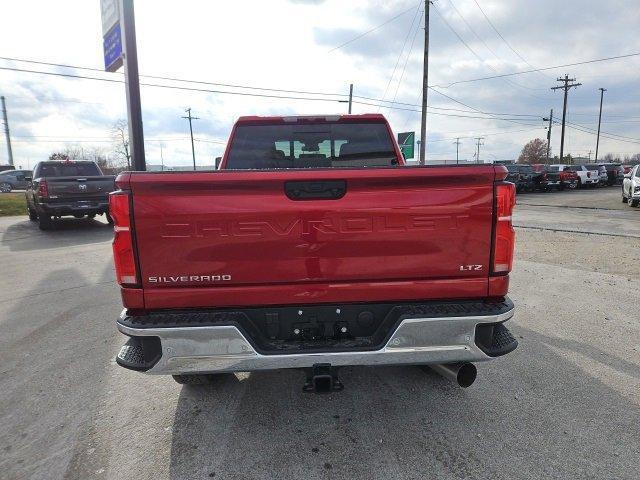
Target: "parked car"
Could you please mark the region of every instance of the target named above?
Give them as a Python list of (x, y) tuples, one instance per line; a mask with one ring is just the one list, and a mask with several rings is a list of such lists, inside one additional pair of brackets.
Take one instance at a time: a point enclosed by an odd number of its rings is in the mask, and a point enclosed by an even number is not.
[(636, 165), (630, 172), (625, 175), (622, 188), (622, 201), (627, 203), (633, 207), (637, 207), (640, 203), (640, 165)]
[(29, 182), (26, 179), (32, 176), (32, 172), (28, 170), (8, 170), (0, 172), (0, 193), (8, 193), (14, 190), (25, 190)]
[(520, 172), (520, 166), (515, 164), (508, 164), (503, 166), (507, 167), (508, 173), (506, 179), (506, 181), (516, 184), (516, 192), (519, 193), (523, 190), (525, 186), (525, 182), (522, 180), (522, 176)]
[(531, 164), (532, 172), (532, 176), (533, 190), (542, 191), (549, 191), (550, 188), (548, 182), (547, 164)]
[(599, 182), (599, 172), (597, 169), (595, 172), (589, 169), (584, 165), (570, 165), (566, 168), (570, 171), (575, 171), (578, 176), (578, 188), (583, 188), (587, 186), (596, 186)]
[(40, 229), (46, 230), (52, 227), (52, 218), (56, 219), (65, 216), (73, 216), (77, 218), (82, 218), (86, 216), (92, 218), (99, 214), (106, 216), (107, 220), (111, 222), (108, 205), (108, 194), (115, 190), (114, 176), (104, 176), (96, 162), (84, 161), (46, 161), (38, 163), (34, 169), (33, 176), (26, 191), (27, 207), (30, 220), (39, 222)]
[(572, 189), (576, 189), (578, 184), (578, 176), (576, 172), (569, 169), (567, 165), (557, 164), (559, 165), (549, 165), (547, 168), (548, 188), (556, 188), (560, 190), (563, 190), (567, 188)]
[(598, 165), (605, 169), (607, 173), (607, 185), (611, 186), (616, 185), (621, 185), (624, 179), (624, 169), (621, 164), (609, 163), (602, 163)]
[(490, 360), (516, 349), (517, 341), (503, 324), (513, 316), (514, 306), (507, 296), (515, 237), (511, 221), (515, 198), (515, 185), (504, 181), (508, 169), (498, 165), (444, 166), (437, 169), (408, 167), (386, 120), (381, 114), (317, 117), (243, 117), (235, 124), (219, 170), (207, 172), (127, 172), (117, 177), (118, 191), (109, 196), (115, 231), (113, 249), (117, 276), (125, 309), (117, 321), (117, 328), (130, 338), (115, 359), (120, 366), (137, 371), (173, 375), (177, 383), (196, 384), (210, 381), (217, 373), (295, 368), (308, 372), (304, 391), (340, 391), (337, 367), (352, 365), (426, 365), (467, 387), (474, 379), (476, 362)]
[(593, 164), (586, 164), (585, 167), (595, 175), (597, 176), (598, 180), (597, 186), (603, 187), (608, 185), (608, 174), (605, 167), (599, 165)]
[(521, 192), (533, 192), (536, 185), (533, 178), (537, 176), (530, 165), (517, 165), (519, 175), (520, 189)]

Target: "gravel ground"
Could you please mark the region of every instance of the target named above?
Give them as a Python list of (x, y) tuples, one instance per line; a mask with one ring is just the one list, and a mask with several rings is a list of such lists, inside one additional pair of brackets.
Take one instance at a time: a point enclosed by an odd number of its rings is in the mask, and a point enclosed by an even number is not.
[(630, 208), (627, 205), (622, 203), (621, 198), (622, 193), (621, 186), (612, 186), (610, 187), (587, 188), (576, 190), (569, 190), (561, 192), (554, 191), (550, 192), (541, 192), (521, 194), (518, 198), (518, 203), (522, 205), (547, 206), (554, 206), (591, 209), (620, 210), (626, 210)]
[[(169, 378), (145, 376), (116, 367), (113, 358), (123, 340), (113, 325), (121, 304), (111, 265), (109, 227), (99, 222), (71, 221), (55, 232), (39, 232), (31, 223), (20, 217), (0, 219), (0, 304), (0, 479), (289, 479), (293, 478), (322, 479), (637, 479), (640, 460), (640, 324), (637, 313), (640, 302), (639, 242), (633, 238), (519, 229), (516, 265), (510, 291), (519, 311), (510, 325), (521, 346), (507, 357), (479, 366), (479, 379), (472, 388), (463, 391), (437, 375), (414, 367), (345, 369), (341, 377), (347, 388), (340, 395), (316, 396), (301, 393), (302, 374), (294, 370), (225, 376), (218, 385), (205, 388), (181, 388)], [(575, 222), (575, 209), (557, 208), (548, 225), (554, 229)], [(516, 219), (525, 227), (530, 217), (535, 227), (544, 211), (531, 206)], [(629, 212), (623, 221), (635, 221), (637, 212)], [(627, 234), (622, 226), (609, 232)]]

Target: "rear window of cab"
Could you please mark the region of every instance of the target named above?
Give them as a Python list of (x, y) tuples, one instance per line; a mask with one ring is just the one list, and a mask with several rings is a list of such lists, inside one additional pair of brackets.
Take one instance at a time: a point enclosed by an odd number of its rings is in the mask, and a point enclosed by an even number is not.
[(385, 123), (325, 123), (310, 125), (238, 125), (231, 143), (226, 169), (247, 170), (313, 168), (368, 167), (383, 167), (397, 165), (398, 161), (390, 133)]

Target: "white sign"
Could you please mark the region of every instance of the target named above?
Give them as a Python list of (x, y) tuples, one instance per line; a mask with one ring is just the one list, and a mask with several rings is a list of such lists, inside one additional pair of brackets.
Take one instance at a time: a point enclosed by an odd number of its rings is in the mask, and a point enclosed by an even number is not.
[(101, 0), (102, 25), (103, 29), (103, 37), (105, 37), (110, 30), (120, 21), (120, 15), (119, 6), (120, 0)]

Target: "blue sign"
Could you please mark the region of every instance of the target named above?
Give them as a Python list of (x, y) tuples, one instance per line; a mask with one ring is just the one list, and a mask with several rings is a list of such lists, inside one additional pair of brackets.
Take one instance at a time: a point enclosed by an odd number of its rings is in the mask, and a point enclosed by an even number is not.
[(109, 72), (114, 72), (121, 68), (123, 64), (122, 56), (123, 52), (122, 40), (120, 24), (118, 22), (104, 37), (103, 45), (104, 49), (104, 54), (105, 70)]

